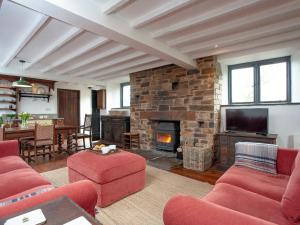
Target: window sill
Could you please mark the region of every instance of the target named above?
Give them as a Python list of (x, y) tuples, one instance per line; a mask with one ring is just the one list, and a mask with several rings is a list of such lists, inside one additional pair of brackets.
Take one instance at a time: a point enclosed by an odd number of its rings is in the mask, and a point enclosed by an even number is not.
[(268, 106), (285, 105), (300, 105), (300, 102), (294, 102), (296, 103), (288, 102), (278, 102), (276, 103), (251, 103), (237, 104), (233, 104), (221, 105), (221, 107), (233, 107), (250, 106)]

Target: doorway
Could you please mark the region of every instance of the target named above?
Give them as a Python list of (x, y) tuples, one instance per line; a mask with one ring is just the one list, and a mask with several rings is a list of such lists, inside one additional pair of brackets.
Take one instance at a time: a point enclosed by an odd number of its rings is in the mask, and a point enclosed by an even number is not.
[(92, 101), (92, 139), (93, 141), (101, 139), (100, 138), (100, 108), (98, 107), (98, 103), (99, 91), (93, 90), (91, 91), (92, 99), (91, 97)]
[(61, 89), (57, 89), (57, 99), (58, 113), (58, 117), (63, 118), (64, 118), (64, 124), (66, 125), (70, 125), (79, 127), (80, 125), (80, 91), (78, 90)]

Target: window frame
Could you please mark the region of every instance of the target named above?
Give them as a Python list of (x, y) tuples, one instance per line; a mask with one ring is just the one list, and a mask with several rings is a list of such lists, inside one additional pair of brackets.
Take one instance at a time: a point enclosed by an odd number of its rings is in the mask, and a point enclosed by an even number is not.
[(123, 90), (125, 86), (130, 86), (130, 82), (123, 82), (125, 83), (121, 83), (120, 86), (120, 104), (121, 108), (130, 108), (130, 104), (129, 106), (124, 106), (123, 103)]
[[(260, 104), (271, 104), (275, 103), (286, 104), (291, 102), (291, 60), (290, 62), (291, 57), (290, 56), (286, 56), (284, 57), (274, 58), (270, 59), (250, 62), (228, 66), (228, 101), (229, 105), (236, 105), (253, 104), (251, 105)], [(286, 97), (287, 99), (283, 101), (261, 101), (260, 84), (260, 66), (265, 65), (269, 65), (277, 63), (282, 63), (280, 62), (284, 62), (287, 64), (286, 73), (286, 78), (287, 82), (286, 87)], [(254, 98), (253, 102), (232, 102), (232, 70), (237, 69), (247, 68), (248, 67), (253, 67), (254, 72), (253, 77), (254, 75), (254, 85), (253, 83)]]

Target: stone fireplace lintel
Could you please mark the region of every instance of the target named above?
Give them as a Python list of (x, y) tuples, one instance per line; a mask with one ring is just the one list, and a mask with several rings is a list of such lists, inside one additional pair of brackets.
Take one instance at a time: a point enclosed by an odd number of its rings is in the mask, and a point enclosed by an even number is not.
[(161, 120), (170, 121), (180, 121), (184, 120), (195, 121), (196, 119), (196, 113), (191, 111), (186, 112), (178, 111), (172, 111), (168, 112), (141, 112), (140, 117), (142, 119), (157, 120), (157, 121)]

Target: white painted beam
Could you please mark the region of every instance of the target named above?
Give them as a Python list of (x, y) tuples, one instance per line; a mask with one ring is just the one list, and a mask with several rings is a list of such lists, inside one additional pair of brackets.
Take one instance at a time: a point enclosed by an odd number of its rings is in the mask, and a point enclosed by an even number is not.
[(193, 44), (192, 44), (179, 49), (183, 52), (186, 53), (192, 52), (196, 50), (204, 50), (213, 49), (216, 44), (220, 47), (237, 44), (240, 42), (250, 41), (250, 40), (264, 37), (273, 35), (277, 33), (284, 33), (289, 31), (292, 29), (300, 29), (300, 17), (297, 17), (292, 19), (273, 24), (264, 26), (238, 33), (235, 33), (217, 38), (211, 40)]
[[(129, 69), (133, 67), (140, 66), (149, 63), (158, 61), (162, 61), (156, 57), (150, 56), (147, 57), (142, 59), (136, 60), (130, 63), (127, 63), (123, 65), (117, 66), (113, 68), (110, 68), (105, 70), (101, 70), (100, 69), (99, 74), (104, 75), (110, 74), (111, 73), (120, 72), (120, 71)], [(94, 71), (95, 74), (98, 71)]]
[(27, 65), (24, 69), (27, 70), (45, 58), (65, 44), (81, 33), (84, 30), (74, 27), (73, 27), (65, 34), (60, 38), (57, 40), (56, 40), (54, 44), (50, 46), (44, 51), (39, 55), (31, 61), (31, 63)]
[(145, 65), (134, 67), (130, 69), (126, 70), (123, 70), (116, 73), (106, 74), (108, 75), (102, 76), (100, 75), (95, 77), (95, 79), (101, 81), (114, 79), (120, 77), (127, 75), (128, 75), (131, 73), (142, 71), (159, 67), (164, 66), (170, 64), (169, 62), (162, 61), (158, 61), (156, 62), (152, 62)]
[(211, 10), (201, 14), (195, 17), (192, 17), (174, 24), (167, 27), (162, 28), (152, 33), (152, 37), (156, 38), (171, 34), (199, 24), (203, 23), (212, 19), (219, 16), (222, 16), (235, 11), (254, 4), (261, 0), (254, 0), (250, 1), (244, 0), (237, 0), (224, 5), (220, 3), (220, 7), (217, 7)]
[(103, 11), (101, 12), (107, 15), (115, 12), (129, 2), (131, 1), (129, 0), (111, 0), (109, 1), (103, 6), (101, 10)]
[(33, 0), (29, 1), (25, 0), (10, 0), (31, 9), (38, 11), (72, 25), (102, 36), (105, 34), (105, 37), (128, 46), (134, 46), (135, 49), (142, 51), (166, 61), (176, 64), (179, 66), (190, 69), (193, 68), (197, 68), (196, 62), (188, 56), (173, 48), (171, 48), (162, 42), (151, 38), (148, 32), (143, 31), (131, 28), (127, 22), (117, 17), (114, 17), (99, 13), (98, 9), (91, 2), (84, 0), (77, 0), (76, 3), (72, 0)]
[(218, 48), (214, 50), (204, 52), (203, 50), (198, 51), (196, 50), (192, 53), (191, 54), (192, 57), (199, 58), (212, 55), (217, 55), (238, 51), (245, 50), (262, 46), (275, 44), (280, 42), (289, 41), (300, 38), (300, 30), (296, 30), (296, 31), (279, 34), (268, 37), (263, 38), (237, 44), (230, 46), (229, 46), (222, 48)]
[(299, 1), (291, 1), (293, 2), (288, 2), (283, 5), (281, 5), (265, 10), (252, 14), (243, 16), (243, 17), (228, 21), (219, 25), (214, 26), (207, 29), (203, 29), (199, 31), (188, 34), (169, 41), (166, 43), (170, 46), (176, 46), (193, 41), (207, 37), (207, 36), (216, 35), (225, 31), (232, 29), (242, 28), (250, 24), (257, 23), (266, 19), (278, 16), (287, 14), (293, 11), (300, 9)]
[(119, 45), (115, 47), (105, 51), (103, 51), (96, 55), (92, 57), (90, 57), (84, 60), (82, 60), (78, 63), (59, 71), (58, 73), (63, 75), (70, 71), (73, 71), (79, 68), (88, 64), (105, 58), (123, 51), (129, 48), (128, 46), (123, 45)]
[(182, 8), (196, 1), (192, 0), (173, 0), (171, 1), (161, 5), (160, 7), (156, 8), (149, 12), (141, 16), (134, 20), (131, 24), (132, 27), (136, 28), (140, 28), (154, 21)]
[(75, 58), (80, 56), (92, 50), (109, 42), (108, 38), (100, 37), (93, 41), (81, 47), (75, 51), (67, 55), (64, 55), (62, 59), (56, 61), (56, 62), (49, 66), (44, 69), (40, 70), (43, 72), (47, 72), (52, 70), (57, 67), (62, 65), (70, 61)]
[(89, 77), (87, 74), (91, 73), (95, 71), (103, 70), (103, 69), (111, 67), (118, 64), (133, 60), (146, 55), (146, 53), (140, 52), (134, 52), (132, 53), (127, 55), (123, 57), (117, 58), (105, 63), (103, 63), (97, 66), (89, 68), (90, 69), (83, 70), (76, 73), (72, 73), (71, 77), (72, 76), (77, 77), (81, 76), (82, 77)]
[(3, 1), (4, 0), (0, 0), (0, 8), (1, 8)]
[(48, 19), (48, 16), (47, 16), (40, 14), (39, 14), (37, 19), (35, 21), (34, 20), (32, 25), (28, 30), (28, 32), (23, 35), (20, 39), (19, 44), (18, 42), (13, 50), (7, 55), (6, 59), (2, 62), (1, 66), (4, 67), (6, 67), (18, 54), (33, 37), (44, 25)]
[[(69, 82), (81, 84), (92, 85), (102, 85), (103, 83), (98, 81), (94, 79), (89, 79), (71, 78), (71, 79), (60, 76), (55, 74), (47, 73), (40, 73), (39, 71), (35, 70), (27, 70), (29, 71), (24, 71), (24, 74), (22, 74), (26, 77), (42, 79), (49, 80), (60, 81), (65, 82)], [(20, 75), (20, 68), (18, 67), (0, 67), (0, 74), (3, 74), (15, 76), (19, 77)]]
[(247, 59), (250, 55), (252, 59), (253, 58), (252, 62), (257, 60), (257, 56), (263, 55), (263, 58), (271, 58), (275, 56), (273, 55), (283, 56), (290, 55), (297, 51), (300, 47), (300, 38), (298, 39), (290, 40), (268, 45), (256, 47), (249, 49), (238, 51), (218, 55), (218, 61), (222, 63), (222, 62), (226, 61), (226, 62), (234, 60), (236, 58), (247, 57)]

